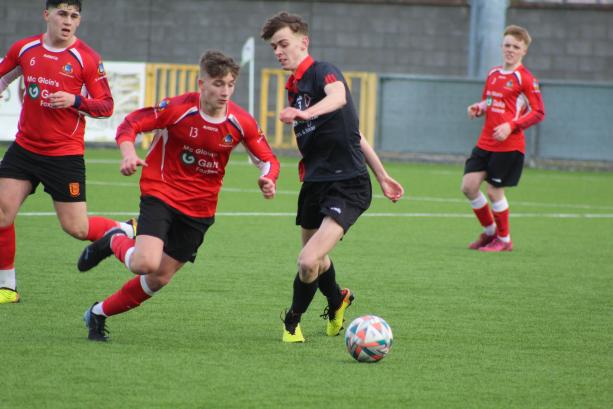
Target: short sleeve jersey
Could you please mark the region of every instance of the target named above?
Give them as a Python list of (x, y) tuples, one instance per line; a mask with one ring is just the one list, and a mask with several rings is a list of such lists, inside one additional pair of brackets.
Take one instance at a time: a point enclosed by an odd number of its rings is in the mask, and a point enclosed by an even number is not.
[(339, 81), (345, 86), (347, 103), (341, 108), (329, 113), (319, 116), (307, 121), (294, 121), (294, 130), (298, 147), (302, 155), (302, 159), (300, 163), (300, 176), (302, 181), (328, 181), (343, 180), (367, 173), (366, 163), (360, 145), (359, 120), (348, 88), (342, 72), (335, 66), (326, 62), (314, 61), (309, 55), (299, 66), (295, 73), (290, 77), (286, 86), (290, 105), (298, 110), (305, 110), (322, 100), (326, 95), (324, 89), (326, 85)]
[(145, 160), (148, 166), (143, 167), (140, 182), (141, 194), (155, 197), (186, 215), (193, 217), (211, 217), (215, 215), (219, 193), (231, 151), (240, 143), (244, 145), (254, 162), (261, 169), (261, 175), (276, 181), (279, 174), (279, 163), (254, 118), (244, 110), (233, 102), (229, 102), (226, 117), (221, 119), (214, 119), (206, 116), (199, 109), (200, 93), (188, 93), (176, 97), (165, 99), (155, 107), (140, 109), (129, 114), (118, 128), (116, 138), (118, 144), (127, 141), (134, 141), (138, 133), (155, 131), (155, 137)]
[[(0, 79), (0, 83), (6, 84), (19, 75), (23, 76), (26, 90), (21, 111), (15, 143), (30, 151), (45, 156), (82, 155), (84, 150), (85, 114), (94, 117), (109, 117), (113, 111), (113, 101), (102, 62), (99, 55), (81, 40), (77, 39), (75, 43), (66, 49), (52, 49), (44, 44), (42, 34), (22, 39), (13, 44), (4, 58), (0, 60)], [(55, 109), (48, 103), (49, 94), (63, 91), (77, 96), (75, 107)]]
[[(484, 88), (482, 98), (486, 101), (485, 122), (477, 146), (482, 149), (495, 152), (518, 151), (525, 153), (525, 144), (524, 129), (529, 127), (543, 120), (545, 115), (544, 106), (538, 81), (526, 68), (521, 65), (513, 71), (503, 71), (502, 67), (495, 67), (489, 73)], [(508, 138), (501, 142), (493, 138), (494, 128), (506, 122), (510, 123), (512, 131)]]

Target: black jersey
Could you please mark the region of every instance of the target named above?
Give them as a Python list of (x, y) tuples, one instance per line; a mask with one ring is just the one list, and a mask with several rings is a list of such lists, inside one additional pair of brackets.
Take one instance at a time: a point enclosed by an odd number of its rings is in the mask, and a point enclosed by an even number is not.
[(324, 87), (328, 84), (341, 80), (345, 86), (346, 94), (346, 104), (338, 110), (319, 116), (307, 121), (298, 120), (294, 122), (294, 131), (302, 158), (300, 165), (300, 174), (301, 180), (311, 182), (345, 180), (368, 172), (363, 153), (360, 147), (359, 120), (348, 87), (341, 71), (333, 65), (327, 62), (315, 61), (309, 56), (300, 65), (294, 75), (290, 76), (287, 86), (289, 102), (291, 106), (302, 111), (317, 103), (325, 97)]

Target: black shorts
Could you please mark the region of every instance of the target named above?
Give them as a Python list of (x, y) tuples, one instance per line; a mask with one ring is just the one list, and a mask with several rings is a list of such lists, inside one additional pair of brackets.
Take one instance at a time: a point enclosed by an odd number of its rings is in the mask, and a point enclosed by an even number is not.
[(180, 262), (195, 261), (197, 251), (203, 242), (205, 233), (214, 222), (214, 217), (206, 218), (196, 218), (188, 216), (169, 206), (161, 200), (151, 196), (143, 196), (141, 199), (137, 235), (147, 235), (159, 238), (164, 242), (164, 252), (174, 259)]
[(488, 151), (475, 147), (472, 152), (470, 157), (466, 160), (464, 174), (485, 171), (486, 175), (485, 180), (494, 187), (512, 187), (518, 184), (522, 174), (524, 161), (524, 154), (518, 151), (500, 152), (494, 152)]
[(296, 220), (296, 224), (305, 229), (316, 229), (320, 227), (324, 217), (329, 216), (339, 224), (346, 233), (362, 213), (366, 211), (370, 205), (372, 198), (372, 188), (369, 173), (345, 180), (324, 182), (304, 182), (300, 190)]
[(83, 155), (50, 156), (46, 156), (33, 153), (20, 146), (16, 143), (12, 143), (9, 147), (0, 163), (0, 178), (8, 178), (31, 181), (32, 187), (31, 195), (35, 192), (38, 184), (42, 183), (46, 192), (57, 202), (86, 202), (85, 167)]

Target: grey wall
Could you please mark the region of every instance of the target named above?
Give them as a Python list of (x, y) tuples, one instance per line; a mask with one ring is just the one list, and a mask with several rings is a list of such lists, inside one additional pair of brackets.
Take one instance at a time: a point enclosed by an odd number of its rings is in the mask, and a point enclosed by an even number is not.
[[(333, 62), (345, 70), (373, 71), (380, 73), (396, 73), (465, 76), (467, 71), (469, 8), (460, 1), (451, 2), (457, 6), (430, 6), (425, 2), (387, 2), (382, 0), (369, 2), (300, 1), (174, 0), (84, 0), (83, 19), (78, 35), (100, 52), (104, 60), (152, 62), (196, 63), (200, 54), (208, 48), (219, 48), (238, 58), (245, 39), (252, 35), (257, 38), (262, 24), (269, 15), (281, 10), (300, 13), (312, 24), (312, 55)], [(511, 8), (508, 12), (508, 22), (524, 25), (532, 32), (535, 39), (525, 63), (541, 79), (613, 80), (613, 9), (602, 10), (530, 9)], [(43, 0), (1, 0), (0, 5), (0, 54), (4, 53), (14, 41), (45, 29), (42, 19)], [(267, 44), (257, 39), (256, 44), (256, 67), (277, 67)], [(246, 102), (245, 75), (237, 92), (238, 103)]]

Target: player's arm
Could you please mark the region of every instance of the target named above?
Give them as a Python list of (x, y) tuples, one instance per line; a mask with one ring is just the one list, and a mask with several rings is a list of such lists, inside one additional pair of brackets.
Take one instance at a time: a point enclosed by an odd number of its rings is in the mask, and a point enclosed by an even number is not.
[(280, 114), (280, 120), (285, 123), (291, 124), (295, 119), (300, 120), (311, 120), (316, 117), (332, 112), (341, 108), (347, 103), (345, 86), (342, 81), (336, 81), (325, 85), (324, 90), (326, 96), (316, 104), (303, 111), (297, 109), (292, 107), (288, 107), (282, 110)]
[(280, 171), (280, 165), (278, 160), (274, 154), (266, 139), (264, 134), (254, 121), (245, 128), (246, 131), (244, 135), (243, 143), (252, 161), (260, 171), (260, 176), (258, 179), (258, 185), (265, 199), (272, 199), (276, 193), (276, 184)]
[(114, 107), (114, 103), (111, 92), (103, 66), (98, 56), (91, 56), (85, 60), (85, 68), (83, 74), (85, 87), (88, 92), (83, 95), (77, 95), (69, 93), (65, 91), (60, 91), (50, 94), (48, 101), (51, 105), (51, 107), (57, 109), (74, 108), (83, 113), (95, 118), (103, 118), (112, 116)]
[(530, 109), (523, 115), (510, 123), (513, 132), (518, 129), (526, 129), (535, 124), (542, 121), (545, 116), (545, 110), (539, 85), (536, 79), (532, 78), (528, 78), (529, 80), (524, 82), (522, 89), (523, 89), (523, 93), (527, 98)]
[(467, 107), (467, 113), (469, 118), (472, 119), (482, 116), (485, 112), (487, 108), (486, 98), (487, 82), (488, 84), (489, 75), (483, 88), (481, 101), (475, 102), (477, 103), (472, 104)]
[[(16, 51), (13, 46), (9, 51), (5, 57), (0, 59), (0, 94), (4, 92), (12, 82), (22, 74), (21, 68), (16, 57)], [(0, 99), (2, 98), (0, 95)]]
[(360, 133), (360, 146), (368, 165), (374, 174), (381, 188), (384, 195), (394, 203), (401, 199), (404, 193), (404, 189), (401, 184), (389, 176), (378, 156), (365, 138)]
[(117, 128), (116, 137), (116, 141), (119, 146), (122, 157), (122, 161), (120, 171), (123, 175), (128, 176), (134, 174), (139, 166), (147, 166), (147, 163), (138, 156), (135, 147), (136, 138), (139, 133), (152, 131), (156, 129), (161, 129), (169, 125), (168, 118), (163, 109), (158, 107), (153, 107), (143, 108), (133, 112), (128, 115)]
[(467, 111), (468, 116), (471, 120), (472, 119), (482, 116), (487, 108), (487, 105), (485, 100), (484, 100), (477, 102), (468, 106)]

